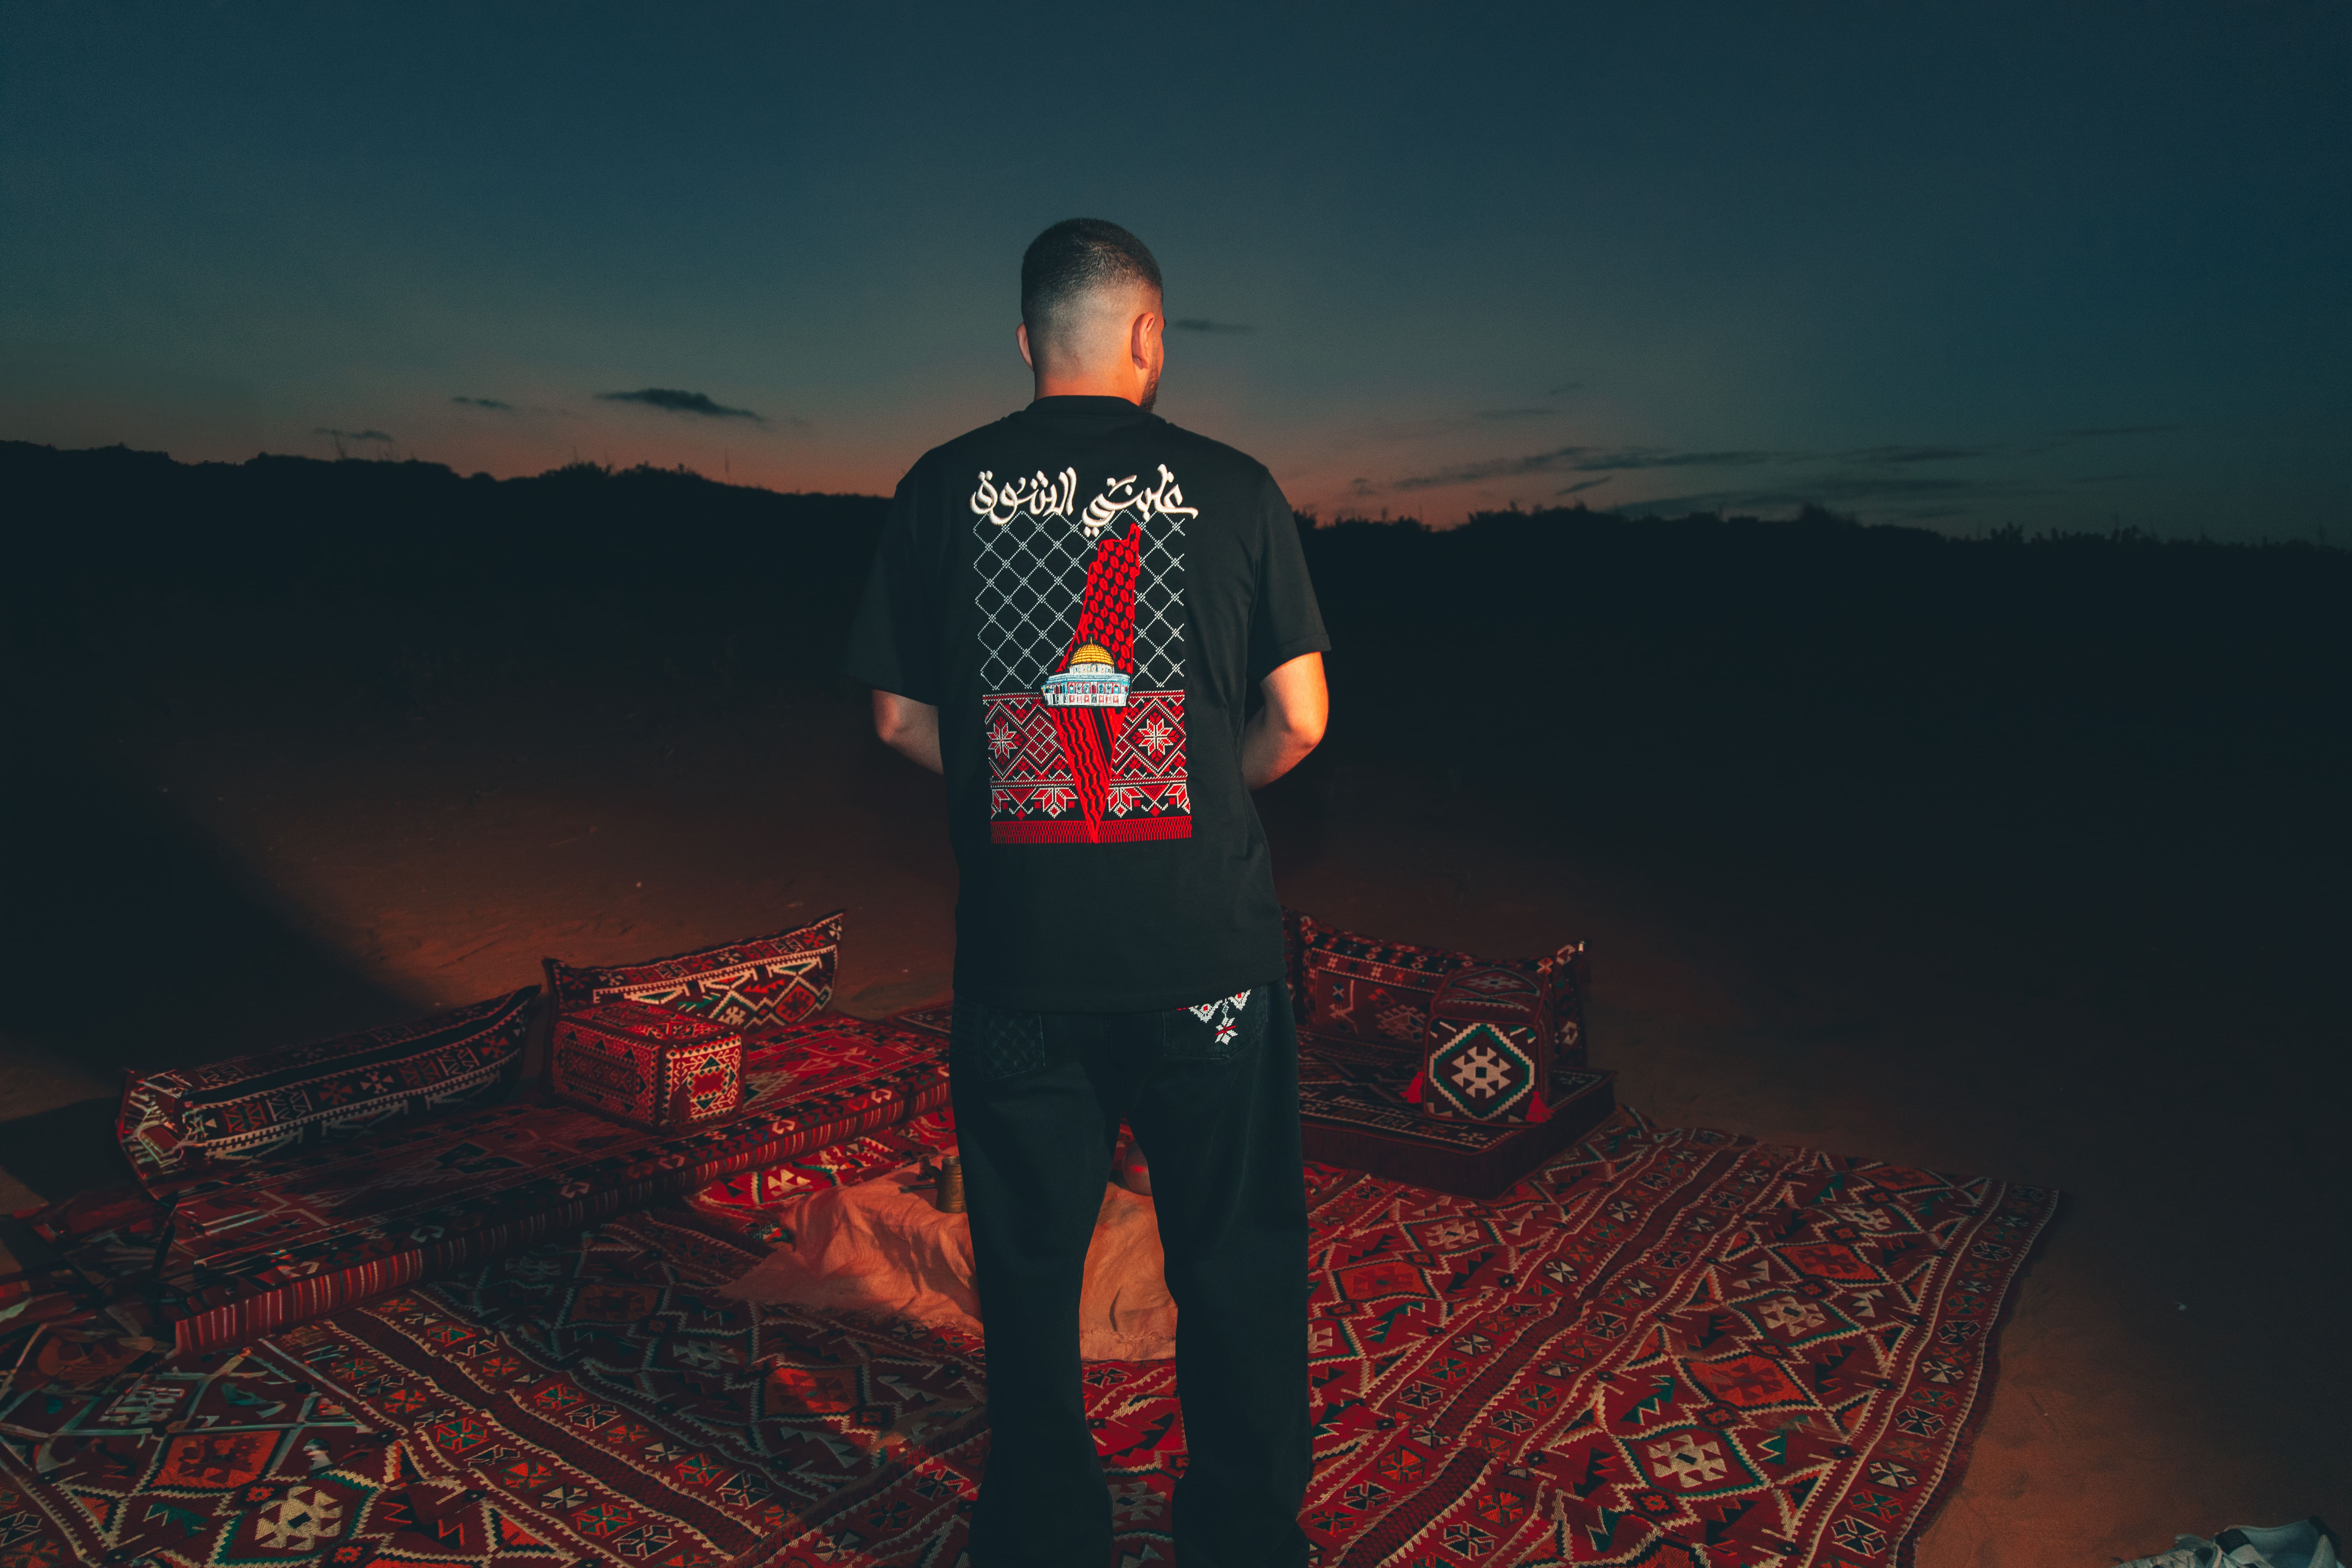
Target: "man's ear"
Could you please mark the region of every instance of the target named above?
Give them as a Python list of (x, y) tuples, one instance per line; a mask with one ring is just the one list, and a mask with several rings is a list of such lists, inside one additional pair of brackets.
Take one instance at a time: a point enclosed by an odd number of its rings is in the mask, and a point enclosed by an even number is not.
[(1130, 330), (1130, 355), (1138, 368), (1148, 370), (1159, 364), (1161, 352), (1163, 320), (1158, 311), (1149, 310), (1135, 318)]
[(1016, 340), (1024, 363), (1034, 370), (1034, 364), (1025, 321), (1016, 325)]

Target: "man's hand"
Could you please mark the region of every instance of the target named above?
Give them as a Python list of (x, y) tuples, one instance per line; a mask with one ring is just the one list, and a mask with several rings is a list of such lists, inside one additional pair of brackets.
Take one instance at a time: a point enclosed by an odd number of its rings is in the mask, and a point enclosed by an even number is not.
[(1321, 654), (1312, 652), (1289, 661), (1268, 674), (1261, 683), (1265, 705), (1249, 720), (1243, 737), (1241, 762), (1245, 784), (1254, 791), (1278, 779), (1302, 761), (1323, 739), (1328, 717), (1328, 700)]
[(878, 689), (872, 691), (873, 718), (877, 735), (886, 743), (912, 761), (936, 773), (943, 773), (937, 707)]

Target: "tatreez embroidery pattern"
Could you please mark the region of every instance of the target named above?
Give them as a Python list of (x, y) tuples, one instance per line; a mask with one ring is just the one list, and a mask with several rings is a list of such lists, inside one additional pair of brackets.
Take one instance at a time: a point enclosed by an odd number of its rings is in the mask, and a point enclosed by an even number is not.
[(1213, 1027), (1218, 1045), (1231, 1044), (1235, 1037), (1240, 1018), (1249, 1001), (1251, 991), (1244, 990), (1233, 995), (1206, 1004), (1192, 1006), (1187, 1009), (1202, 1022)]
[(1077, 470), (999, 481), (991, 470), (981, 470), (973, 495), (983, 689), (982, 732), (990, 763), (991, 840), (1001, 843), (1116, 842), (1190, 837), (1191, 822), (1183, 716), (1183, 527), (1196, 515), (1169, 467), (1160, 464), (1155, 483), (1139, 474), (1105, 479), (1100, 492), (1080, 508)]

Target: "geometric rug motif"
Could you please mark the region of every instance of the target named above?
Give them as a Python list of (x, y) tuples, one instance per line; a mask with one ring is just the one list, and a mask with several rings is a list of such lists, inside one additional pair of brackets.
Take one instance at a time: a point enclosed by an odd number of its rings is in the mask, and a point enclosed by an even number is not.
[(722, 1178), (693, 1191), (686, 1200), (706, 1226), (760, 1253), (793, 1240), (787, 1228), (775, 1218), (774, 1210), (788, 1198), (821, 1188), (848, 1186), (953, 1151), (957, 1142), (951, 1110), (942, 1109), (778, 1163)]
[[(467, 1563), (493, 1561), (490, 1555), (450, 1555), (441, 1492), (429, 1485), (392, 1433), (372, 1426), (304, 1379), (247, 1356), (214, 1354), (183, 1367), (156, 1367), (151, 1355), (110, 1375), (13, 1389), (0, 1407), (0, 1564), (19, 1568), (100, 1562), (175, 1565), (340, 1562)], [(545, 1564), (562, 1562), (493, 1519), (489, 1525), (512, 1550), (496, 1561)]]
[[(1487, 1204), (1310, 1164), (1310, 1376), (1316, 1466), (1302, 1519), (1320, 1568), (1653, 1563), (1867, 1568), (1906, 1563), (1916, 1535), (1960, 1476), (1991, 1389), (1993, 1339), (2057, 1195), (2045, 1190), (1772, 1145), (1717, 1131), (1664, 1129), (1622, 1110), (1528, 1180)], [(1111, 1483), (1121, 1563), (1169, 1559), (1167, 1499), (1184, 1460), (1172, 1363), (1088, 1363), (1087, 1405)], [(959, 1528), (827, 1537), (793, 1563), (954, 1563)], [(885, 1488), (876, 1510), (917, 1499)]]
[[(1460, 1117), (1433, 1118), (1406, 1095), (1426, 1059), (1421, 1052), (1341, 1036), (1302, 1032), (1298, 1066), (1302, 1120), (1311, 1123), (1471, 1153), (1482, 1152), (1524, 1129), (1524, 1121), (1486, 1123)], [(1549, 1103), (1565, 1103), (1601, 1075), (1556, 1068), (1550, 1076)]]
[[(1622, 1110), (1527, 1182), (1486, 1204), (1331, 1167), (1310, 1165), (1310, 1372), (1315, 1468), (1302, 1519), (1320, 1568), (1461, 1568), (1461, 1564), (1674, 1563), (1873, 1568), (1906, 1562), (1916, 1534), (1959, 1477), (1991, 1388), (1993, 1340), (2020, 1274), (2058, 1201), (2051, 1191), (1767, 1144), (1718, 1131), (1664, 1129)], [(1171, 1558), (1166, 1501), (1184, 1459), (1172, 1363), (1088, 1363), (1087, 1405), (1112, 1485), (1119, 1561), (1129, 1565)], [(952, 1563), (961, 1544), (961, 1529), (835, 1536), (780, 1563)], [(885, 1488), (877, 1510), (918, 1499)]]
[(1433, 1021), (1424, 1091), (1425, 1108), (1434, 1114), (1479, 1121), (1525, 1121), (1538, 1074), (1538, 1054), (1547, 1048), (1538, 1042), (1532, 1026), (1486, 1021)]
[(498, 1261), (467, 1279), (402, 1292), (286, 1332), (262, 1352), (373, 1422), (401, 1433), (426, 1474), (445, 1479), (481, 1518), (509, 1520), (562, 1560), (689, 1567), (824, 1560), (795, 1553), (794, 1542), (818, 1542), (837, 1561), (879, 1533), (948, 1533), (974, 1489), (985, 1424), (974, 1347), (947, 1336), (739, 1302), (709, 1290), (751, 1266), (755, 1255), (699, 1227), (689, 1212), (671, 1210), (614, 1222), (573, 1242)]
[[(1650, 1122), (1622, 1110), (1502, 1198), (1482, 1204), (1325, 1165), (1306, 1167), (1310, 1227), (1309, 1366), (1315, 1467), (1303, 1519), (1319, 1568), (1660, 1563), (1875, 1568), (1906, 1562), (1917, 1533), (1960, 1475), (1992, 1386), (1993, 1342), (2057, 1194)], [(956, 1564), (988, 1446), (979, 1346), (915, 1327), (740, 1302), (713, 1292), (765, 1251), (742, 1221), (756, 1186), (722, 1198), (629, 1217), (288, 1331), (242, 1358), (194, 1358), (168, 1373), (137, 1363), (24, 1390), (0, 1410), (0, 1568), (78, 1562), (267, 1563), (814, 1564)], [(1171, 1562), (1166, 1502), (1184, 1460), (1172, 1363), (1087, 1363), (1086, 1408), (1111, 1483), (1118, 1560), (1129, 1568)], [(900, 1149), (880, 1143), (808, 1163), (798, 1186), (878, 1173)]]
[(173, 1238), (158, 1276), (151, 1210), (147, 1235), (96, 1233), (74, 1238), (64, 1250), (86, 1279), (108, 1284), (142, 1306), (154, 1300), (172, 1333), (190, 1350), (235, 1346), (274, 1329), (513, 1247), (680, 1194), (729, 1170), (757, 1168), (925, 1111), (946, 1098), (944, 1053), (939, 1039), (833, 1013), (746, 1035), (740, 1108), (711, 1123), (656, 1131), (625, 1125), (584, 1110), (527, 1097), (423, 1121), (398, 1138), (351, 1141), (212, 1171), (180, 1189), (171, 1217)]
[(1601, 1563), (1877, 1564), (1906, 1562), (1912, 1540), (1959, 1475), (1990, 1389), (1992, 1342), (2024, 1263), (2056, 1207), (2048, 1190), (1840, 1157), (1706, 1131), (1662, 1129), (1622, 1110), (1577, 1147), (1501, 1198), (1486, 1205), (1320, 1167), (1313, 1168), (1314, 1285), (1310, 1319), (1318, 1460), (1304, 1520), (1323, 1564)]

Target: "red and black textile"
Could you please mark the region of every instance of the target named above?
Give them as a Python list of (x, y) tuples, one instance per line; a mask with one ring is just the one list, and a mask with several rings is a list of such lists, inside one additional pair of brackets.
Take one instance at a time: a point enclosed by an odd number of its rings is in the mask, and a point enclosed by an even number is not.
[(1832, 1564), (1906, 1561), (1915, 1533), (1958, 1476), (1991, 1380), (1990, 1343), (2020, 1272), (2057, 1201), (2049, 1191), (1768, 1144), (1716, 1131), (1663, 1129), (1622, 1111), (1563, 1157), (1493, 1204), (1471, 1203), (1334, 1171), (1318, 1179), (1312, 1212), (1318, 1239), (1311, 1313), (1319, 1409), (1318, 1468), (1307, 1520), (1326, 1564), (1645, 1563), (1675, 1552), (1689, 1561)]
[(1299, 1065), (1302, 1146), (1307, 1158), (1466, 1198), (1492, 1199), (1586, 1134), (1614, 1110), (1614, 1072), (1587, 1069), (1556, 1072), (1548, 1079), (1546, 1116), (1535, 1121), (1483, 1121), (1428, 1117), (1418, 1091), (1416, 1061), (1334, 1037), (1302, 1038)]
[[(745, 1051), (742, 1107), (726, 1120), (673, 1132), (636, 1130), (569, 1106), (527, 1099), (419, 1123), (396, 1143), (324, 1147), (226, 1173), (181, 1188), (170, 1208), (150, 1204), (125, 1208), (108, 1227), (57, 1240), (70, 1265), (190, 1350), (236, 1343), (383, 1291), (463, 1267), (701, 1185), (729, 1173), (766, 1165), (937, 1109), (948, 1096), (944, 1046), (936, 1037), (832, 1014), (755, 1035)], [(156, 1245), (166, 1224), (172, 1236), (159, 1268)]]
[(0, 1401), (0, 1563), (7, 1568), (60, 1568), (60, 1564), (113, 1563), (164, 1565), (373, 1563), (512, 1563), (551, 1568), (568, 1560), (492, 1511), (466, 1508), (461, 1488), (429, 1479), (396, 1433), (366, 1421), (309, 1378), (253, 1355), (210, 1355), (163, 1365), (152, 1355), (99, 1361), (82, 1376), (17, 1378)]
[(553, 1025), (550, 1051), (549, 1091), (557, 1099), (643, 1128), (675, 1131), (722, 1119), (740, 1107), (744, 1040), (737, 1030), (705, 1018), (644, 1003), (615, 999), (559, 1015)]
[(551, 1003), (558, 1014), (614, 999), (636, 1001), (702, 1017), (748, 1032), (796, 1023), (830, 1005), (845, 911), (835, 911), (805, 925), (766, 935), (626, 965), (572, 967), (551, 958), (543, 961)]
[[(486, 1443), (478, 1418), (446, 1395), (485, 1377), (501, 1354), (530, 1355), (559, 1336), (609, 1332), (614, 1300), (732, 1278), (761, 1255), (756, 1211), (707, 1198), (738, 1176), (696, 1194), (696, 1206), (635, 1216), (594, 1236), (548, 1247), (516, 1266), (492, 1265), (450, 1289), (345, 1310), (333, 1334), (304, 1328), (246, 1352), (160, 1356), (151, 1341), (97, 1331), (47, 1332), (21, 1356), (0, 1398), (0, 1568), (110, 1562), (166, 1568), (359, 1563), (416, 1568), (555, 1568), (587, 1563), (709, 1564), (728, 1560), (696, 1535), (696, 1519), (646, 1506), (683, 1476), (722, 1510), (765, 1485), (764, 1471), (728, 1478), (721, 1450), (678, 1447), (666, 1466), (652, 1447), (614, 1460), (598, 1404), (576, 1407), (560, 1382), (534, 1407), (565, 1415), (553, 1452), (527, 1455), (502, 1425)], [(900, 1167), (953, 1138), (940, 1113), (806, 1153), (759, 1173), (773, 1186), (784, 1173), (798, 1189), (861, 1180)], [(694, 1335), (642, 1373), (658, 1447), (698, 1440), (677, 1395), (698, 1394), (719, 1342)], [(572, 1314), (548, 1310), (556, 1279), (617, 1289)], [(871, 1441), (861, 1412), (813, 1425)], [(538, 1361), (593, 1377), (572, 1344)], [(363, 1363), (336, 1347), (369, 1345), (374, 1333), (393, 1350)], [(717, 1534), (758, 1560), (764, 1534)], [(867, 1458), (876, 1466), (900, 1461), (904, 1445), (885, 1440)], [(649, 1487), (631, 1466), (651, 1460), (657, 1479)], [(648, 1343), (677, 1325), (656, 1313)], [(766, 1502), (744, 1516), (766, 1529)], [(942, 1373), (934, 1355), (918, 1375)], [(812, 1472), (802, 1490), (824, 1491)]]
[(1552, 1032), (1549, 1068), (1572, 1069), (1585, 1066), (1584, 1001), (1590, 972), (1583, 943), (1570, 943), (1547, 955), (1529, 959), (1492, 959), (1462, 952), (1394, 942), (1325, 926), (1303, 911), (1285, 910), (1293, 1001), (1303, 1034), (1339, 1037), (1394, 1047), (1416, 1058), (1428, 1046), (1431, 1009), (1448, 977), (1482, 968), (1523, 973), (1538, 987)]
[(1458, 971), (1447, 976), (1433, 995), (1420, 1086), (1422, 1112), (1433, 1118), (1498, 1124), (1540, 1121), (1547, 1118), (1553, 1028), (1543, 989), (1535, 977), (1513, 969), (1496, 966)]
[[(1480, 1562), (1535, 1568), (1682, 1561), (1832, 1568), (1908, 1562), (1918, 1533), (1960, 1476), (1994, 1379), (1993, 1340), (2057, 1196), (2044, 1190), (1654, 1124), (1622, 1111), (1501, 1199), (1482, 1204), (1328, 1167), (1310, 1166), (1310, 1340), (1317, 1465), (1303, 1521), (1325, 1568), (1437, 1568)], [(1123, 1560), (1169, 1556), (1165, 1502), (1183, 1458), (1171, 1363), (1089, 1364), (1087, 1409), (1112, 1478)], [(920, 1521), (914, 1476), (866, 1495), (865, 1520), (794, 1544), (781, 1563), (952, 1563), (961, 1528)]]
[(953, 1110), (943, 1108), (843, 1142), (826, 1145), (778, 1163), (730, 1175), (694, 1191), (688, 1205), (720, 1233), (761, 1248), (793, 1239), (772, 1211), (787, 1198), (819, 1188), (845, 1186), (927, 1161), (956, 1148)]
[[(1304, 1522), (1324, 1568), (1730, 1563), (1816, 1568), (1901, 1564), (1963, 1469), (1995, 1377), (1994, 1340), (2057, 1196), (2043, 1190), (1653, 1124), (1622, 1111), (1535, 1177), (1486, 1204), (1310, 1164), (1310, 1349), (1316, 1467)], [(0, 1568), (135, 1560), (163, 1565), (383, 1562), (497, 1568), (580, 1563), (856, 1568), (956, 1563), (986, 1450), (984, 1376), (975, 1346), (945, 1334), (740, 1302), (716, 1289), (761, 1250), (698, 1214), (677, 1208), (630, 1218), (285, 1332), (245, 1358), (184, 1357), (160, 1369), (133, 1344), (63, 1360), (48, 1379), (19, 1379), (0, 1411)], [(1184, 1458), (1171, 1363), (1089, 1363), (1087, 1412), (1109, 1473), (1122, 1561), (1169, 1560), (1166, 1502)], [(814, 1164), (851, 1179), (887, 1168), (921, 1139), (903, 1130)]]
[(205, 1172), (283, 1154), (298, 1146), (361, 1137), (393, 1122), (505, 1096), (517, 1081), (537, 986), (402, 1024), (181, 1068), (127, 1073), (116, 1123), (117, 1138), (138, 1181), (158, 1194)]
[(826, 1542), (836, 1560), (882, 1531), (952, 1533), (984, 1444), (983, 1397), (972, 1346), (955, 1338), (738, 1301), (711, 1289), (753, 1258), (671, 1212), (614, 1224), (572, 1245), (510, 1258), (466, 1280), (394, 1295), (294, 1331), (264, 1346), (262, 1354), (373, 1423), (399, 1432), (430, 1473), (448, 1476), (480, 1514), (511, 1520), (568, 1560), (700, 1568), (810, 1560), (801, 1545)]

